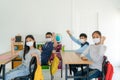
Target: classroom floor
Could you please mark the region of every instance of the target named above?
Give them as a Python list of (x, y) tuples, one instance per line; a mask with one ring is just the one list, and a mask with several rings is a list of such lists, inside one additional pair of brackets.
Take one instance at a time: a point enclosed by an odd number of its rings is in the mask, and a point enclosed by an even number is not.
[[(120, 67), (114, 67), (114, 72), (113, 79), (111, 80), (120, 80)], [(57, 70), (59, 71), (55, 74), (54, 79), (55, 80), (65, 80), (65, 70), (63, 68), (63, 78), (61, 78), (61, 70)], [(44, 77), (45, 79), (43, 80), (50, 80), (50, 76), (49, 71), (48, 69), (44, 69), (43, 72)], [(67, 79), (70, 80), (74, 80), (72, 79)], [(93, 80), (94, 80), (94, 79), (93, 78)]]

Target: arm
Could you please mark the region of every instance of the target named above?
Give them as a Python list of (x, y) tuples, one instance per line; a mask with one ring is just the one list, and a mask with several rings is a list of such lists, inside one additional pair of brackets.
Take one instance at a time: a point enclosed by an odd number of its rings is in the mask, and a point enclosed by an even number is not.
[(83, 57), (87, 55), (90, 51), (90, 46), (88, 47), (87, 48), (81, 55), (81, 57)]
[(73, 36), (72, 35), (68, 29), (67, 31), (66, 31), (72, 40), (73, 41), (78, 44), (81, 45), (81, 42)]
[(73, 36), (72, 35), (69, 30), (65, 31), (67, 32), (69, 36)]
[(104, 44), (104, 42), (106, 38), (107, 37), (103, 36), (102, 35), (100, 44)]
[(52, 35), (53, 35), (53, 42), (54, 42), (53, 46), (56, 47), (57, 47), (58, 44), (56, 40), (56, 36), (54, 32)]
[(78, 53), (82, 53), (86, 50), (89, 45), (85, 44), (84, 46), (74, 52)]

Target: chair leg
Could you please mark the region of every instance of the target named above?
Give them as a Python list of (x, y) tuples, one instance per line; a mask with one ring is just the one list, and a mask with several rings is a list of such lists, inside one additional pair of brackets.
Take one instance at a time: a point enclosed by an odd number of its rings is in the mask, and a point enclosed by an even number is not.
[(0, 65), (0, 74), (2, 70), (2, 65)]
[(61, 59), (61, 79), (63, 76), (63, 64)]
[(52, 74), (51, 76), (51, 80), (54, 80), (54, 76)]

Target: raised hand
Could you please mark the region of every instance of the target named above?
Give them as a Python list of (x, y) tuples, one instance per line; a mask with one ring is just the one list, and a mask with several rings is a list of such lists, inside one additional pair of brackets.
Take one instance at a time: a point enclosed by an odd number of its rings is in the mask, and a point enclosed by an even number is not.
[(70, 37), (72, 34), (70, 32), (70, 30), (66, 30), (66, 31)]
[(101, 38), (101, 44), (104, 44), (104, 42), (106, 38), (107, 37), (103, 36)]
[(15, 38), (11, 38), (11, 43), (15, 43)]

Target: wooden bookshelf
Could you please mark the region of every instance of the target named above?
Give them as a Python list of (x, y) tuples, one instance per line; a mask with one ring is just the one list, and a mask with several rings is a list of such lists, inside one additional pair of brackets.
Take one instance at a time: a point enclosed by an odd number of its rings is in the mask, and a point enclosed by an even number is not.
[[(22, 59), (18, 57), (12, 60), (12, 69), (16, 68), (18, 66), (22, 63)], [(23, 50), (23, 42), (15, 42), (14, 45), (15, 52), (19, 52), (19, 51)]]

